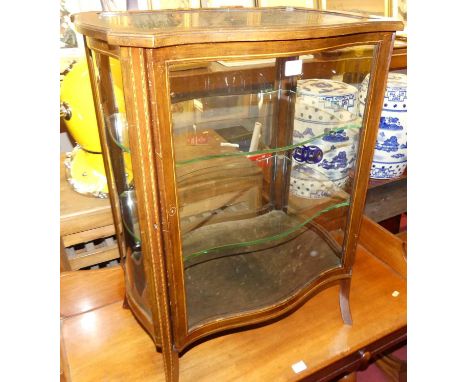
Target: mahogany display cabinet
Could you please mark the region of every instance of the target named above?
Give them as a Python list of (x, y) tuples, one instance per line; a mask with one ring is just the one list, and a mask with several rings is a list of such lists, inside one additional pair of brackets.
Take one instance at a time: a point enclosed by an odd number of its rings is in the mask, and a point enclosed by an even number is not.
[[(83, 13), (73, 16), (77, 30), (85, 36), (85, 45), (120, 252), (125, 276), (127, 304), (163, 354), (167, 381), (177, 381), (179, 353), (198, 340), (219, 332), (275, 320), (297, 308), (319, 291), (332, 285), (340, 284), (339, 303), (344, 324), (352, 324), (348, 299), (354, 258), (395, 33), (404, 24), (394, 20), (287, 7), (283, 8), (233, 9)], [(365, 94), (360, 91), (360, 83), (370, 72), (370, 82)]]

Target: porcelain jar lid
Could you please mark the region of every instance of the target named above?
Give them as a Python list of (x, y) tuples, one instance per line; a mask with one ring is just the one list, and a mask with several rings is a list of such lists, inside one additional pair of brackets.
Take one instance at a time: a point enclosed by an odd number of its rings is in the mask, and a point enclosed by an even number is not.
[(331, 96), (338, 97), (342, 97), (348, 95), (353, 95), (357, 93), (357, 88), (352, 85), (342, 82), (333, 80), (325, 79), (310, 79), (306, 80), (298, 80), (297, 90), (298, 94), (306, 96), (320, 97)]
[[(386, 91), (384, 97), (383, 107), (382, 112), (407, 112), (407, 77), (405, 74), (397, 73), (389, 73), (388, 75)], [(360, 87), (359, 99), (360, 103), (360, 113), (363, 114), (364, 109), (364, 105), (367, 100), (368, 87), (370, 75), (368, 74), (363, 81)]]
[[(390, 72), (388, 75), (387, 80), (387, 89), (399, 89), (406, 88), (407, 86), (407, 76), (406, 74)], [(369, 82), (370, 74), (368, 74), (363, 81), (361, 86), (367, 88)]]
[(336, 125), (354, 120), (358, 114), (358, 89), (355, 87), (346, 83), (333, 80), (321, 79), (298, 80), (297, 89), (296, 105), (295, 120), (307, 123), (317, 123), (325, 125)]

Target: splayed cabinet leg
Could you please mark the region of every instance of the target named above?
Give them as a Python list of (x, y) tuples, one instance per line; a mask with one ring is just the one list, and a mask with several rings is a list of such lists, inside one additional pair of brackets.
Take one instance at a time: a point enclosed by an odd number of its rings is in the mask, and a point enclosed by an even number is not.
[(340, 281), (340, 291), (339, 295), (341, 314), (343, 321), (346, 325), (352, 325), (352, 320), (350, 308), (349, 299), (351, 283), (351, 278)]
[(172, 349), (163, 349), (162, 356), (163, 354), (163, 360), (165, 371), (165, 378), (166, 382), (179, 382), (179, 356), (178, 352)]
[(130, 309), (130, 307), (128, 303), (128, 299), (126, 294), (125, 294), (122, 306), (125, 309)]

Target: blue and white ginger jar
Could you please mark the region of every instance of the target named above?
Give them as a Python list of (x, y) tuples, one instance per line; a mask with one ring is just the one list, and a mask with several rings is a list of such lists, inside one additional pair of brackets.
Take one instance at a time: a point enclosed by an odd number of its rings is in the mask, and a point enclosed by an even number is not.
[[(389, 73), (379, 128), (370, 175), (373, 179), (389, 179), (401, 176), (404, 172), (407, 166), (407, 75), (398, 73)], [(367, 94), (369, 79), (369, 74), (361, 84), (359, 93), (360, 109), (360, 115), (363, 116)]]
[(323, 79), (310, 79), (308, 80), (298, 80), (297, 87), (293, 140), (293, 144), (305, 143), (294, 150), (290, 186), (292, 194), (301, 197), (311, 199), (318, 199), (331, 196), (337, 188), (343, 188), (347, 183), (349, 176), (349, 171), (354, 164), (356, 159), (357, 140), (361, 121), (359, 114), (358, 89), (351, 85), (338, 81)]

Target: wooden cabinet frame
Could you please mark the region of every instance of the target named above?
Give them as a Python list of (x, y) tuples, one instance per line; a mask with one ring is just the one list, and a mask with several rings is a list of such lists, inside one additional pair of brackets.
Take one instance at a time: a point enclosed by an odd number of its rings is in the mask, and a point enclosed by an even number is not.
[[(385, 89), (385, 81), (390, 63), (395, 30), (401, 29), (401, 23), (393, 21), (372, 24), (364, 22), (332, 28), (323, 27), (307, 30), (252, 30), (244, 41), (239, 41), (239, 34), (219, 31), (209, 34), (201, 32), (198, 36), (177, 34), (162, 35), (160, 39), (152, 39), (147, 36), (129, 37), (117, 32), (89, 27), (84, 18), (78, 21), (78, 30), (85, 35), (85, 43), (104, 157), (109, 184), (109, 192), (121, 254), (125, 250), (122, 222), (111, 164), (95, 65), (93, 59), (94, 52), (119, 58), (121, 65), (134, 178), (137, 197), (144, 267), (149, 290), (151, 317), (137, 305), (126, 282), (126, 301), (140, 322), (152, 337), (156, 346), (162, 348), (167, 381), (178, 380), (178, 354), (196, 341), (218, 332), (268, 321), (294, 310), (319, 291), (337, 284), (341, 285), (339, 298), (343, 322), (351, 324), (349, 297), (352, 268), (365, 202), (373, 151)], [(347, 221), (343, 244), (342, 265), (324, 272), (310, 284), (284, 301), (269, 307), (210, 322), (188, 331), (179, 218), (179, 207), (177, 199), (169, 81), (169, 66), (175, 63), (191, 63), (231, 59), (262, 58), (284, 58), (317, 53), (327, 50), (362, 45), (375, 45), (367, 103), (364, 115), (354, 176), (355, 180), (348, 213), (346, 217)]]

